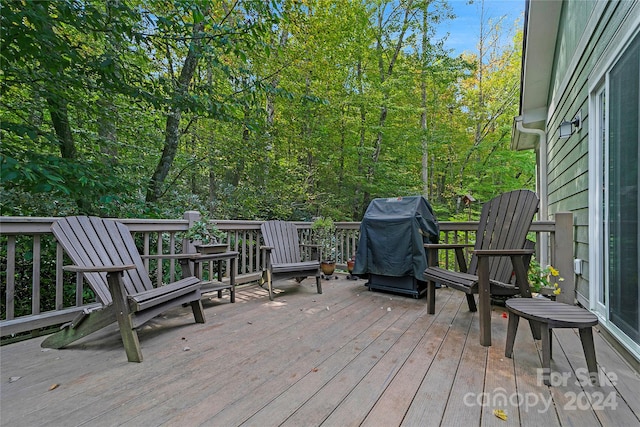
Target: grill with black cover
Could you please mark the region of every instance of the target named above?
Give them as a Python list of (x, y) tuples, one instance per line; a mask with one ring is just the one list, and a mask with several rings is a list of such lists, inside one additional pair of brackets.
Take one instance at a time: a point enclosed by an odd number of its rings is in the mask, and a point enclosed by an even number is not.
[(369, 277), (368, 287), (372, 290), (384, 290), (412, 295), (417, 298), (421, 297), (426, 290), (426, 282), (422, 281), (424, 271), (427, 267), (427, 260), (423, 243), (438, 243), (439, 229), (437, 220), (427, 199), (422, 196), (410, 196), (408, 197), (384, 198), (374, 199), (368, 207), (360, 226), (360, 235), (353, 274)]

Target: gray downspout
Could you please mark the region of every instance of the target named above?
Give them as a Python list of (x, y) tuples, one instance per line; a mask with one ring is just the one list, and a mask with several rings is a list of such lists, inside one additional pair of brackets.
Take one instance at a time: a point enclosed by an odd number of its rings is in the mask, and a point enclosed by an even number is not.
[[(545, 131), (537, 129), (524, 128), (522, 121), (522, 116), (515, 117), (516, 125), (516, 129), (520, 132), (526, 134), (533, 134), (538, 135), (538, 144), (536, 149), (537, 159), (537, 178), (536, 182), (537, 190), (540, 199), (539, 212), (538, 216), (539, 220), (544, 221), (548, 220), (548, 202), (547, 187), (548, 183), (547, 168), (547, 139)], [(540, 240), (539, 251), (539, 264), (544, 267), (549, 264), (548, 259), (549, 238), (548, 234), (544, 233), (539, 236)]]

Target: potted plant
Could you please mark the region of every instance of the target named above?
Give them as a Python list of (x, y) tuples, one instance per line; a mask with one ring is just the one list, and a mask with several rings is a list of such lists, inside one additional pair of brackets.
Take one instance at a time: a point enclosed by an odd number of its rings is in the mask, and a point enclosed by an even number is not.
[(326, 279), (332, 276), (335, 270), (336, 261), (335, 256), (336, 238), (335, 234), (336, 230), (335, 224), (331, 218), (319, 217), (312, 223), (312, 230), (316, 241), (320, 249), (320, 255), (321, 269)]
[(349, 273), (347, 276), (347, 279), (352, 280), (357, 280), (358, 278), (357, 276), (353, 275), (353, 270), (355, 266), (355, 253), (352, 257), (347, 260), (347, 269)]
[(536, 259), (532, 259), (529, 267), (528, 276), (531, 291), (545, 297), (553, 299), (562, 292), (558, 282), (560, 282), (564, 280), (557, 269), (550, 265), (543, 269)]
[(225, 233), (218, 229), (215, 224), (211, 223), (205, 217), (195, 222), (191, 226), (184, 235), (184, 238), (193, 243), (197, 251), (204, 254), (217, 253), (221, 253), (227, 251), (228, 245), (224, 243), (220, 243), (220, 241), (225, 235)]

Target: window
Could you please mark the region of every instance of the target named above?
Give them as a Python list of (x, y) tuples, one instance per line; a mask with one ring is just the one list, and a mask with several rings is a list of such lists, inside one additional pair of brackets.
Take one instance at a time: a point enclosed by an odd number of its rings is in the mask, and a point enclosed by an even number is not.
[(636, 35), (630, 46), (611, 70), (609, 77), (608, 155), (609, 161), (608, 167), (605, 171), (608, 175), (608, 203), (604, 206), (608, 211), (608, 245), (609, 317), (611, 321), (633, 340), (640, 343), (640, 327), (638, 282), (639, 276), (640, 252), (637, 244), (640, 239), (638, 224), (640, 210), (638, 193), (640, 190), (638, 168), (640, 145), (639, 141), (640, 65), (640, 35)]
[(598, 84), (591, 90), (590, 103), (590, 113), (593, 117), (590, 132), (590, 265), (591, 308), (600, 314), (604, 323), (636, 353), (640, 353), (640, 268), (640, 229), (638, 225), (640, 218), (640, 175), (638, 165), (640, 157), (640, 35), (636, 33), (617, 57), (602, 74)]

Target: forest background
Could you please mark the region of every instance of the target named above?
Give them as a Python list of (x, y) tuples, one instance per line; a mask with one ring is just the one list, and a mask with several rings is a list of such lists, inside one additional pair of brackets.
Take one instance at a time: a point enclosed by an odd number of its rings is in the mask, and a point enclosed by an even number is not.
[(517, 32), (509, 45), (501, 45), (502, 18), (482, 16), (476, 54), (453, 55), (435, 35), (438, 23), (455, 18), (444, 0), (257, 0), (58, 0), (52, 1), (2, 0), (0, 49), (1, 215), (60, 216), (79, 213), (115, 217), (180, 218), (185, 210), (197, 209), (216, 219), (265, 219), (308, 220), (320, 214), (341, 221), (359, 221), (372, 198), (425, 194), (440, 220), (467, 219), (460, 197), (470, 193), (479, 203), (510, 189), (535, 187), (535, 153), (509, 150), (512, 120), (518, 113), (522, 34)]

